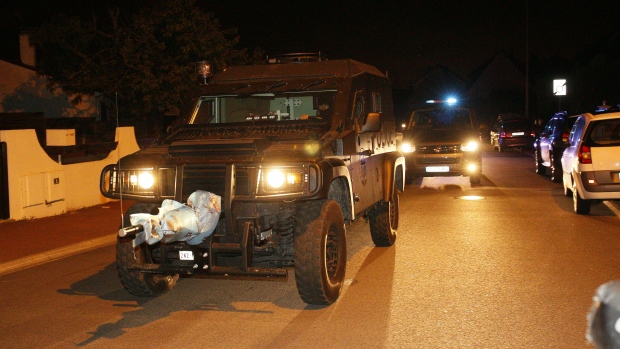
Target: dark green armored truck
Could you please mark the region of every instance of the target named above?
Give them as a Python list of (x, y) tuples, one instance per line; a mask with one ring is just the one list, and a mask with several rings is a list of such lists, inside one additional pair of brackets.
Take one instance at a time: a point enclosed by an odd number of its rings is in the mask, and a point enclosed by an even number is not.
[(155, 296), (173, 288), (181, 273), (241, 277), (286, 277), (289, 270), (294, 267), (297, 287), (302, 300), (310, 304), (330, 304), (338, 299), (344, 281), (347, 257), (346, 225), (363, 217), (369, 222), (371, 237), (376, 246), (391, 246), (396, 240), (399, 212), (398, 194), (404, 190), (405, 162), (396, 145), (391, 86), (386, 76), (374, 67), (352, 60), (325, 60), (316, 55), (283, 56), (267, 64), (231, 67), (211, 77), (207, 66), (202, 67), (202, 84), (197, 86), (193, 108), (183, 115), (168, 133), (149, 147), (123, 158), (116, 164), (106, 166), (101, 175), (101, 193), (108, 198), (132, 200), (136, 203), (126, 212), (117, 243), (117, 267), (122, 284), (132, 295)]

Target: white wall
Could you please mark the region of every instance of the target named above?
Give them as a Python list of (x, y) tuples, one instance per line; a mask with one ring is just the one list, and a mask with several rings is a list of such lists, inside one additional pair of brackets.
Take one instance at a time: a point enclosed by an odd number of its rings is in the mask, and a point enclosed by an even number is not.
[(0, 131), (0, 142), (7, 142), (7, 162), (9, 185), (10, 219), (21, 219), (38, 218), (60, 214), (72, 210), (104, 203), (111, 200), (101, 196), (99, 189), (99, 180), (101, 171), (105, 165), (116, 163), (120, 157), (136, 152), (139, 148), (135, 138), (133, 127), (120, 127), (116, 133), (117, 149), (111, 152), (108, 157), (102, 160), (81, 163), (62, 165), (51, 159), (40, 146), (34, 130), (12, 130)]

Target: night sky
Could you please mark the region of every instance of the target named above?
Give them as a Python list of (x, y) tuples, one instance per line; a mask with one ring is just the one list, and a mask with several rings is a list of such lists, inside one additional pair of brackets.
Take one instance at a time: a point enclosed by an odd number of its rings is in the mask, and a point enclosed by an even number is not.
[[(252, 51), (256, 46), (262, 48), (267, 55), (296, 52), (321, 52), (330, 59), (351, 58), (371, 64), (388, 73), (395, 87), (408, 87), (430, 67), (442, 65), (464, 78), (474, 70), (502, 51), (521, 61), (525, 61), (526, 41), (526, 23), (529, 23), (529, 51), (540, 58), (560, 57), (569, 59), (579, 52), (590, 49), (600, 37), (619, 29), (620, 13), (618, 1), (532, 1), (496, 1), (328, 1), (324, 0), (302, 1), (197, 0), (199, 6), (215, 14), (223, 28), (238, 28), (242, 46)], [(0, 0), (0, 28), (5, 36), (9, 27), (19, 23), (23, 27), (33, 26), (42, 19), (55, 13), (87, 11), (91, 2), (75, 0), (22, 1)], [(9, 41), (5, 40), (0, 47), (0, 55), (5, 57)], [(135, 0), (130, 6), (148, 6), (149, 1)], [(107, 1), (92, 2), (100, 6)]]
[(502, 51), (523, 62), (526, 50), (526, 26), (529, 33), (529, 51), (540, 58), (559, 57), (569, 59), (577, 53), (593, 46), (600, 37), (618, 29), (620, 21), (618, 1), (530, 1), (528, 6), (526, 1), (344, 1), (229, 1), (198, 1), (214, 11), (224, 27), (238, 27), (242, 44), (249, 48), (260, 46), (268, 54), (292, 52), (322, 52), (330, 58), (353, 58), (376, 66), (383, 71), (388, 71), (395, 87), (406, 87), (421, 76), (429, 66), (443, 65), (464, 78), (475, 69)]

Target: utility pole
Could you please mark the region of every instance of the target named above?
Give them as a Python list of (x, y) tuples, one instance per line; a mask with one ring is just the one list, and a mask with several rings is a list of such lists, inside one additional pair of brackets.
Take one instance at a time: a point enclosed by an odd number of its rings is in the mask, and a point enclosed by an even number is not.
[(526, 40), (525, 61), (526, 65), (525, 88), (525, 118), (529, 120), (529, 62), (529, 0), (526, 0)]

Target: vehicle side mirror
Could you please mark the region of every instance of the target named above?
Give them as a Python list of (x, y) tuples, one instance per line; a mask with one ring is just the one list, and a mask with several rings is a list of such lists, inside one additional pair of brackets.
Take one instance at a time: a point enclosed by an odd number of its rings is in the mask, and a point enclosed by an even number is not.
[(382, 130), (381, 119), (381, 113), (371, 112), (367, 114), (366, 118), (366, 122), (362, 125), (360, 129), (361, 133), (372, 132), (379, 132)]

